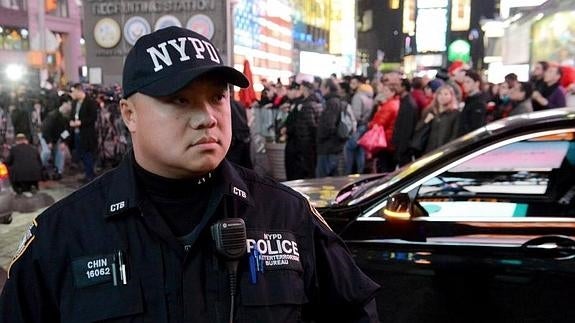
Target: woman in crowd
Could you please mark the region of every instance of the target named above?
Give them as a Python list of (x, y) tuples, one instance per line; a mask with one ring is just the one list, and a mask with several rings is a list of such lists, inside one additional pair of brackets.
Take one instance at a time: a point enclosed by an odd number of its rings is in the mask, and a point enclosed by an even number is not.
[(394, 160), (394, 149), (392, 142), (393, 134), (399, 108), (399, 98), (396, 92), (388, 86), (379, 82), (377, 92), (378, 90), (379, 103), (377, 110), (368, 125), (369, 130), (376, 124), (382, 126), (384, 130), (386, 139), (388, 145), (387, 148), (377, 153), (375, 157), (376, 159), (376, 172), (388, 172), (392, 171), (396, 168), (396, 164)]
[(354, 173), (361, 174), (364, 172), (366, 157), (366, 153), (364, 149), (356, 143), (359, 139), (367, 130), (367, 125), (373, 109), (373, 88), (368, 84), (362, 84), (360, 83), (351, 101), (351, 108), (355, 118), (357, 121), (357, 129), (347, 141), (344, 147), (345, 173), (349, 175)]
[(432, 104), (424, 110), (421, 118), (416, 127), (416, 135), (422, 127), (429, 127), (428, 137), (425, 143), (422, 153), (426, 153), (447, 143), (457, 137), (459, 126), (459, 117), (458, 102), (452, 87), (448, 85), (442, 85), (436, 92)]

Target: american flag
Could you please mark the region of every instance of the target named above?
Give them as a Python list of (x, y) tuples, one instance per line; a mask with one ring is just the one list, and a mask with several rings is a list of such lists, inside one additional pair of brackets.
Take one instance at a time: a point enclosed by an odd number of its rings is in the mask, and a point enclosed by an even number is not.
[(255, 84), (259, 84), (262, 77), (272, 81), (278, 79), (287, 80), (293, 73), (293, 37), (292, 10), (286, 0), (239, 0), (234, 7), (233, 21), (234, 27), (234, 67), (241, 71), (245, 59), (250, 62)]

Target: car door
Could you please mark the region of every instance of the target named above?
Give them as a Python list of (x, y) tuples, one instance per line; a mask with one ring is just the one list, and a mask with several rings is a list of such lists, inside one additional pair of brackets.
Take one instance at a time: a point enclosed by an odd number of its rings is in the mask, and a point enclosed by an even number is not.
[(527, 134), (496, 143), (460, 160), (452, 161), (414, 184), (402, 188), (396, 192), (410, 193), (413, 203), (425, 209), (424, 215), (407, 220), (384, 217), (385, 200), (374, 206), (342, 233), (358, 264), (384, 287), (377, 299), (381, 318), (385, 322), (569, 322), (575, 317), (575, 308), (570, 305), (575, 296), (575, 202), (575, 129), (564, 129)]

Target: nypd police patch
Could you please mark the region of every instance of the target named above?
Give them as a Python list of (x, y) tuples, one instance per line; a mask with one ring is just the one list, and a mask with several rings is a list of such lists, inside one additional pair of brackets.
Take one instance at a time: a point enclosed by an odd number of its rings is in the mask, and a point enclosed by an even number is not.
[(303, 271), (298, 248), (298, 243), (293, 233), (286, 231), (278, 231), (268, 232), (247, 229), (247, 251), (250, 255), (256, 250), (262, 263), (266, 270), (284, 270), (286, 269), (298, 271)]

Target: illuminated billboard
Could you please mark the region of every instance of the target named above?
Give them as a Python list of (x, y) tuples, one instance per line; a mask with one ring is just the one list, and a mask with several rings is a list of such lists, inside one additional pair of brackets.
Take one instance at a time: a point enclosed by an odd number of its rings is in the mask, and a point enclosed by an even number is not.
[(531, 47), (531, 62), (541, 61), (555, 61), (563, 65), (575, 65), (575, 47), (574, 43), (575, 35), (575, 11), (567, 11), (565, 12), (559, 12), (545, 17), (533, 24), (533, 31)]
[(451, 31), (466, 31), (470, 28), (471, 6), (471, 0), (452, 0), (451, 13)]
[(294, 12), (294, 19), (301, 21), (306, 24), (319, 28), (325, 29), (329, 29), (330, 25), (330, 0), (317, 0), (313, 1), (305, 0), (295, 0), (291, 1), (293, 6)]
[(415, 27), (416, 5), (416, 0), (405, 0), (403, 3), (403, 25), (402, 29), (403, 33), (411, 35), (415, 34)]
[(418, 8), (416, 22), (416, 45), (418, 53), (433, 52), (440, 52), (446, 50), (447, 12), (448, 14), (447, 8), (440, 7), (436, 8)]
[(284, 81), (293, 74), (293, 24), (291, 18), (292, 10), (284, 0), (238, 0), (233, 9), (234, 43), (233, 50), (234, 54), (233, 63), (236, 69), (242, 70), (244, 60), (250, 61), (255, 85), (263, 78), (274, 80), (279, 77)]

